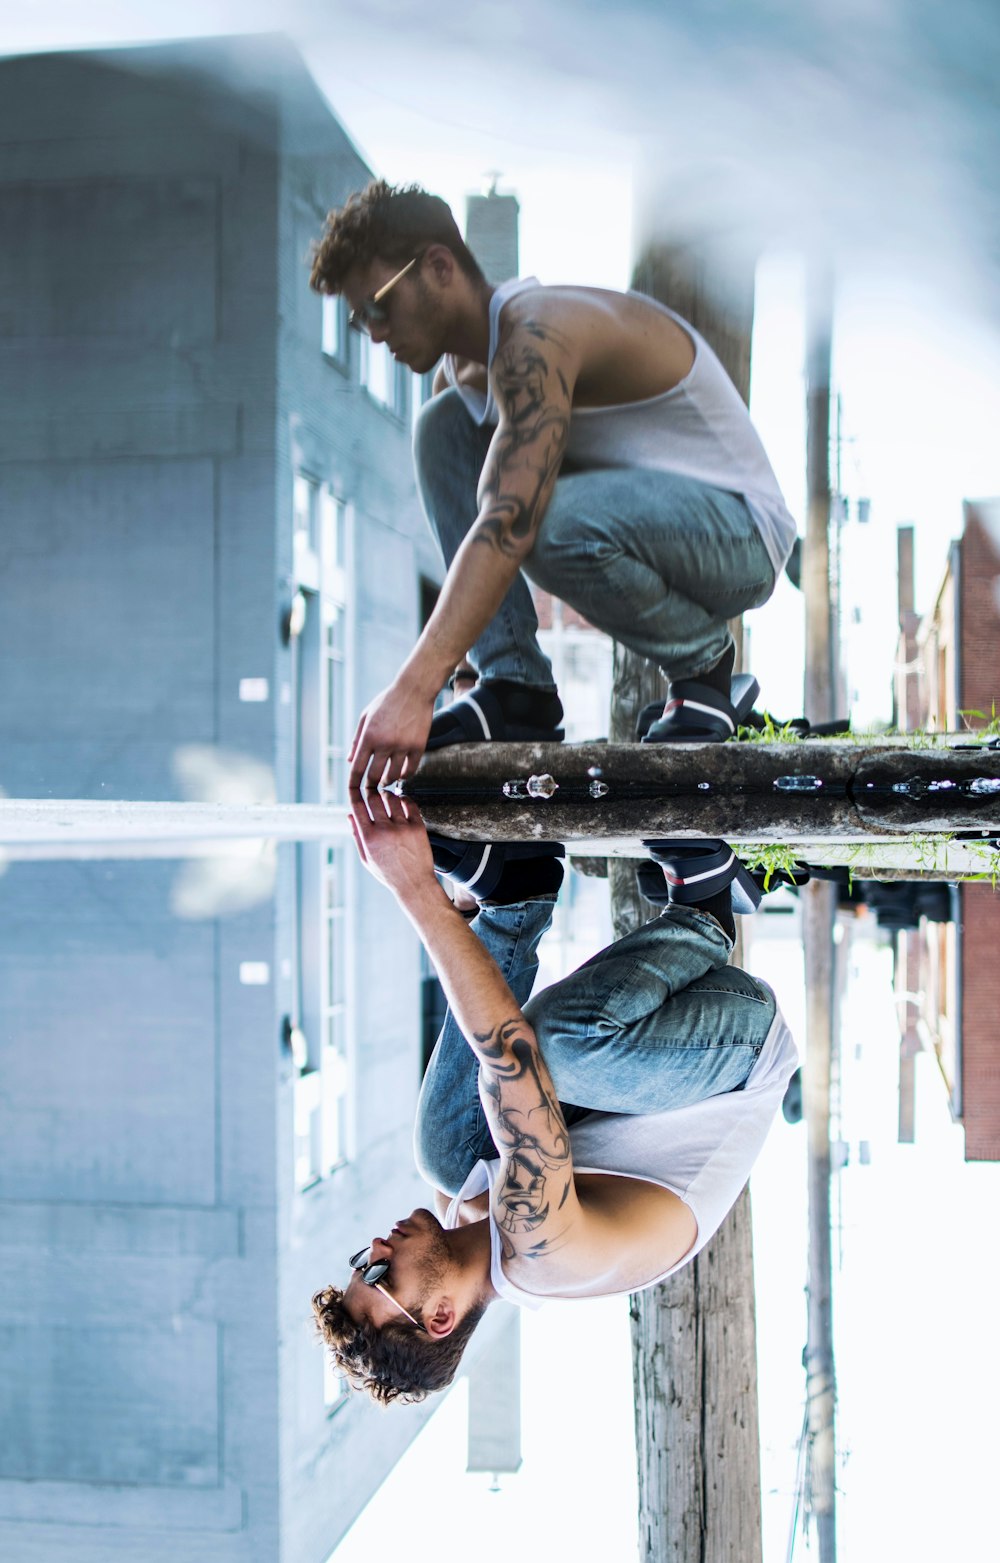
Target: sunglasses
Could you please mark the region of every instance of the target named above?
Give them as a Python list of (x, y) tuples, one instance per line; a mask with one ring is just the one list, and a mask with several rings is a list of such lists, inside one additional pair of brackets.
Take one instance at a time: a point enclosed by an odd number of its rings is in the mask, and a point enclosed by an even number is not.
[(349, 1264), (352, 1270), (359, 1273), (363, 1284), (374, 1288), (390, 1301), (397, 1310), (403, 1314), (423, 1332), (427, 1334), (426, 1327), (402, 1306), (380, 1282), (389, 1270), (390, 1262), (387, 1258), (369, 1263), (370, 1246), (359, 1251), (349, 1259)]
[(348, 321), (350, 328), (362, 334), (370, 334), (371, 326), (380, 326), (386, 324), (388, 319), (388, 310), (381, 302), (390, 291), (417, 263), (421, 256), (415, 256), (400, 271), (349, 314)]

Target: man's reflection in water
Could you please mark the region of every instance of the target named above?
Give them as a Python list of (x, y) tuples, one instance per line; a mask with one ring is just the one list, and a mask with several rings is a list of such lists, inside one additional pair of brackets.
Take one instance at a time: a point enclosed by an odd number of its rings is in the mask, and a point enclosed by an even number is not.
[[(532, 1309), (547, 1299), (603, 1296), (653, 1286), (694, 1257), (717, 1229), (742, 1190), (797, 1062), (794, 1043), (768, 986), (728, 963), (744, 870), (721, 843), (667, 843), (640, 872), (644, 893), (664, 905), (660, 914), (531, 999), (539, 942), (549, 925), (562, 876), (561, 849), (549, 843), (516, 848), (430, 841), (415, 806), (390, 794), (354, 794), (352, 822), (358, 852), (369, 871), (391, 890), (423, 940), (445, 990), (450, 1009), (424, 1079), (415, 1126), (416, 1163), (433, 1190), (436, 1213), (420, 1207), (350, 1258), (353, 1272), (345, 1288), (327, 1287), (312, 1300), (317, 1321), (342, 1373), (381, 1403), (418, 1400), (452, 1381), (465, 1345), (486, 1307), (498, 1298)], [(470, 924), (438, 883), (437, 867), (473, 879), (479, 910)]]

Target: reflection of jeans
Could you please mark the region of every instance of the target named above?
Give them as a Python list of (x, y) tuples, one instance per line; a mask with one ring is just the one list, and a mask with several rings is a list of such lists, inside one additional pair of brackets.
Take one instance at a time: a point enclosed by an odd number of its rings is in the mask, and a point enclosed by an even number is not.
[[(583, 614), (592, 624), (659, 665), (672, 678), (696, 675), (714, 664), (731, 643), (726, 620), (766, 601), (774, 587), (774, 573), (763, 540), (742, 498), (672, 472), (625, 467), (571, 472), (559, 479), (523, 573)], [(414, 439), (416, 475), (423, 505), (449, 566), (478, 513), (476, 490), (493, 430), (476, 426), (454, 388), (430, 400), (420, 412)], [(483, 679), (508, 679), (545, 688), (553, 687), (551, 666), (538, 647), (536, 616), (525, 579), (518, 575), (493, 620), (472, 648), (472, 662)]]
[[(726, 962), (731, 945), (715, 920), (690, 908), (668, 907), (661, 916), (603, 950), (569, 976), (528, 1000), (537, 967), (537, 944), (551, 921), (553, 902), (536, 900), (505, 907), (483, 906), (473, 926), (505, 976), (536, 1035), (548, 1068), (571, 1124), (589, 1110), (646, 1113), (682, 1106), (741, 1087), (758, 1057), (775, 1014), (775, 999), (767, 986)], [(450, 1194), (456, 1193), (477, 1160), (497, 1155), (478, 1095), (478, 1062), (449, 1013), (426, 1073), (418, 1107), (414, 1146), (418, 1167), (428, 1182)]]

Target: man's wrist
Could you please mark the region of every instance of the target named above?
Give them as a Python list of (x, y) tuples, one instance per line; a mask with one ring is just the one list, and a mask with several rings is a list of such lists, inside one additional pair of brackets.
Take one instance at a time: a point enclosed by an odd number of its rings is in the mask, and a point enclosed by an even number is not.
[(402, 684), (414, 701), (432, 704), (439, 693), (445, 686), (458, 659), (446, 662), (430, 653), (429, 649), (418, 643), (398, 674), (398, 682)]
[(393, 886), (394, 893), (401, 908), (417, 927), (431, 918), (452, 914), (460, 916), (434, 872)]

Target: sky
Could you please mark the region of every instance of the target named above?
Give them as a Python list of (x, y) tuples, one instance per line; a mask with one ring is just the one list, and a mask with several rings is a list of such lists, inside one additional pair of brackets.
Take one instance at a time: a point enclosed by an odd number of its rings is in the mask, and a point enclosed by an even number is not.
[[(841, 482), (851, 504), (843, 536), (846, 605), (860, 614), (848, 652), (858, 720), (886, 716), (895, 619), (895, 527), (917, 525), (918, 606), (929, 606), (966, 498), (1000, 494), (1000, 114), (995, 84), (1000, 56), (1000, 9), (984, 0), (840, 0), (836, 6), (763, 0), (597, 4), (592, 0), (417, 5), (391, 0), (348, 6), (336, 0), (172, 0), (172, 4), (7, 0), (0, 17), (0, 51), (18, 52), (242, 31), (287, 30), (363, 154), (389, 180), (424, 182), (461, 208), (490, 170), (520, 199), (522, 270), (552, 281), (626, 287), (639, 240), (711, 231), (723, 259), (759, 253), (752, 409), (793, 512), (803, 516), (804, 296), (809, 257), (829, 255), (837, 274), (833, 369), (842, 404)], [(842, 1174), (845, 1265), (837, 1280), (841, 1384), (843, 1556), (931, 1561), (945, 1552), (980, 1556), (987, 1525), (989, 1430), (977, 1430), (980, 1345), (994, 1334), (985, 1310), (995, 1291), (978, 1234), (995, 1226), (997, 1168), (968, 1168), (930, 1068), (919, 1074), (917, 1147), (894, 1145), (891, 1016), (883, 955), (859, 956), (851, 1017), (871, 1064), (852, 1080), (854, 1114), (867, 1119), (874, 1164)], [(610, 1356), (601, 1380), (616, 1392), (556, 1473), (535, 1407), (525, 1418), (525, 1470), (492, 1495), (485, 1479), (469, 1478), (453, 1505), (480, 1540), (476, 1557), (509, 1556), (509, 1538), (554, 1512), (554, 1535), (579, 1560), (631, 1555), (629, 1355), (619, 1306), (607, 1303)], [(780, 1122), (756, 1176), (759, 1269), (767, 1563), (785, 1557), (791, 1464), (801, 1415), (802, 1247), (785, 1239), (803, 1220), (778, 1194), (801, 1184), (801, 1141)], [(751, 662), (773, 710), (785, 717), (801, 711), (802, 599), (783, 581), (766, 612), (751, 617)], [(449, 1398), (392, 1482), (460, 1476), (463, 1391)], [(580, 1350), (558, 1309), (544, 1310), (525, 1346), (529, 1386)], [(591, 1365), (567, 1391), (559, 1431), (564, 1451), (594, 1388)], [(371, 1555), (386, 1509), (340, 1548), (337, 1563)], [(599, 1510), (583, 1496), (600, 1487), (611, 1496)], [(404, 1487), (388, 1485), (385, 1500), (398, 1511)], [(871, 499), (871, 520), (856, 520), (858, 498)]]

